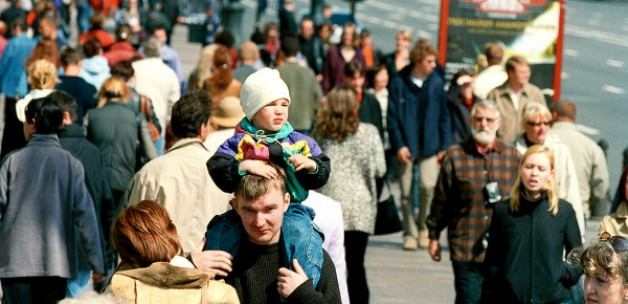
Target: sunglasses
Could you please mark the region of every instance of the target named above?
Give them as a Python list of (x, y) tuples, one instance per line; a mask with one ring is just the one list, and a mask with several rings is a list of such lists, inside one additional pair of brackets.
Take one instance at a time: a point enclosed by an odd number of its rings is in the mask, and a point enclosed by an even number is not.
[(551, 125), (551, 122), (547, 121), (537, 122), (528, 121), (525, 123), (529, 126), (534, 127), (545, 126), (547, 127)]
[(608, 242), (614, 250), (614, 251), (618, 253), (621, 252), (628, 252), (628, 239), (625, 238), (620, 236), (611, 236), (607, 233), (602, 233), (604, 234), (600, 235), (600, 240)]

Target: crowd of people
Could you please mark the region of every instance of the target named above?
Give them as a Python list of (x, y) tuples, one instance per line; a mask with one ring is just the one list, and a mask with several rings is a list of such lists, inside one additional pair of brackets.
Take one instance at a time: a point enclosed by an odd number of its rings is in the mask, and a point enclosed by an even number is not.
[[(204, 42), (195, 68), (185, 76), (179, 53), (170, 43), (175, 24), (186, 20), (180, 1), (89, 1), (11, 0), (0, 12), (0, 90), (4, 103), (4, 125), (0, 155), (0, 277), (2, 303), (345, 303), (370, 303), (365, 258), (370, 236), (374, 234), (378, 205), (400, 188), (399, 208), (403, 226), (400, 250), (425, 250), (435, 262), (441, 262), (441, 232), (446, 228), (457, 303), (628, 303), (628, 166), (624, 164), (616, 195), (606, 212), (601, 210), (610, 197), (607, 161), (603, 149), (577, 127), (575, 103), (567, 100), (551, 101), (530, 80), (531, 66), (523, 56), (507, 56), (500, 42), (486, 44), (483, 64), (456, 72), (447, 83), (444, 68), (437, 63), (438, 53), (428, 39), (414, 39), (405, 29), (395, 33), (395, 50), (383, 55), (370, 33), (350, 22), (335, 26), (330, 20), (331, 5), (322, 6), (322, 16), (305, 16), (297, 23), (294, 1), (280, 1), (279, 23), (269, 22), (236, 48), (233, 34), (219, 23), (219, 6), (210, 1), (196, 10), (205, 13)], [(586, 221), (602, 216), (598, 242), (583, 250)], [(75, 11), (78, 35), (69, 27)], [(342, 32), (337, 42), (331, 36), (335, 28)]]

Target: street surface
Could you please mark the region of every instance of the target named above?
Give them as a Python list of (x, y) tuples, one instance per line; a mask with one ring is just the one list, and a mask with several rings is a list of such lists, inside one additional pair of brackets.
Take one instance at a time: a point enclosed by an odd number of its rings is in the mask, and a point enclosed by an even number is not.
[[(598, 129), (601, 136), (610, 143), (609, 166), (611, 173), (611, 194), (615, 191), (620, 172), (621, 152), (628, 144), (628, 102), (626, 102), (628, 85), (628, 17), (624, 16), (628, 8), (628, 3), (621, 0), (590, 1), (580, 0), (569, 0), (567, 11), (562, 96), (577, 103), (579, 123)], [(371, 237), (366, 260), (372, 303), (454, 303), (453, 278), (445, 242), (442, 263), (433, 263), (425, 251), (407, 252), (401, 250), (401, 235)], [(438, 29), (439, 0), (403, 0), (385, 1), (367, 0), (357, 6), (357, 17), (360, 23), (371, 31), (378, 48), (386, 52), (394, 49), (394, 33), (400, 29), (410, 29), (415, 37), (423, 37), (435, 40)], [(180, 53), (186, 73), (192, 70), (197, 61), (200, 47), (186, 43), (186, 28), (178, 27), (173, 42), (174, 46)], [(246, 10), (243, 24), (246, 38), (253, 28), (255, 0), (243, 0)], [(589, 222), (587, 230), (587, 240), (594, 239), (599, 222)], [(348, 3), (340, 0), (328, 0), (337, 9), (348, 10)], [(309, 10), (309, 0), (296, 0), (298, 10)], [(276, 14), (268, 8), (266, 20), (273, 20)]]

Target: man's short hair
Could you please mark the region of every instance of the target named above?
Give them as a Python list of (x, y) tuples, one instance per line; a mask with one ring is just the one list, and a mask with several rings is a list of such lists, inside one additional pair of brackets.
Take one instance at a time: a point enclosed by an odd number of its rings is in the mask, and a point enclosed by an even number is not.
[(160, 45), (159, 41), (155, 38), (150, 38), (142, 45), (143, 49), (143, 53), (146, 58), (157, 58), (161, 57), (160, 50)]
[(504, 49), (501, 43), (496, 42), (492, 42), (487, 44), (484, 51), (484, 55), (486, 56), (488, 64), (491, 65), (496, 65), (501, 64), (503, 60), (504, 50)]
[(505, 70), (508, 72), (514, 72), (517, 65), (522, 65), (529, 66), (529, 64), (526, 58), (522, 56), (517, 55), (513, 55), (515, 56), (512, 56), (506, 61), (505, 66)]
[(415, 65), (419, 63), (429, 56), (437, 57), (438, 54), (436, 50), (430, 43), (423, 40), (419, 40), (411, 50), (409, 55), (411, 64)]
[(119, 62), (112, 67), (111, 68), (111, 76), (120, 77), (118, 78), (124, 79), (126, 83), (127, 82), (134, 76), (134, 70), (131, 61), (126, 60), (124, 61)]
[(297, 37), (293, 35), (286, 35), (281, 41), (281, 49), (285, 56), (288, 57), (292, 57), (297, 55), (299, 51), (299, 41)]
[(25, 111), (26, 121), (30, 124), (35, 124), (35, 133), (40, 134), (55, 134), (62, 128), (63, 116), (63, 110), (60, 106), (57, 101), (48, 96), (43, 98), (33, 99), (27, 106)]
[(258, 60), (260, 56), (259, 51), (259, 50), (256, 44), (251, 41), (247, 41), (243, 43), (242, 43), (240, 47), (240, 57), (241, 61), (248, 60)]
[(53, 100), (57, 102), (64, 112), (66, 112), (70, 115), (72, 122), (76, 122), (78, 109), (78, 104), (74, 97), (63, 91), (55, 90), (48, 97)]
[(28, 31), (29, 27), (24, 17), (18, 17), (9, 24), (9, 30), (12, 34), (17, 28), (18, 30), (19, 28), (20, 32), (24, 32)]
[(552, 111), (556, 113), (559, 119), (560, 118), (567, 118), (573, 121), (577, 120), (576, 119), (577, 110), (576, 105), (572, 102), (568, 100), (559, 100), (561, 101), (554, 102), (552, 105)]
[(268, 193), (272, 189), (277, 189), (284, 193), (286, 192), (285, 179), (284, 171), (273, 165), (279, 173), (278, 176), (272, 179), (250, 174), (246, 175), (241, 179), (235, 192), (235, 197), (241, 199), (248, 200), (246, 201), (254, 200)]
[(197, 137), (203, 124), (206, 124), (211, 114), (211, 100), (208, 94), (203, 91), (197, 91), (184, 96), (173, 106), (170, 125), (171, 124), (172, 131), (177, 139)]
[(93, 57), (99, 54), (102, 48), (100, 42), (94, 38), (95, 39), (89, 39), (83, 46), (83, 52), (86, 57), (89, 58)]
[(61, 54), (60, 59), (62, 66), (66, 67), (69, 65), (78, 65), (82, 59), (82, 54), (76, 49), (72, 47), (66, 47), (62, 50)]
[(471, 118), (473, 118), (479, 109), (487, 109), (492, 111), (497, 114), (497, 118), (500, 119), (501, 114), (497, 106), (494, 101), (488, 100), (482, 100), (475, 102), (472, 107), (470, 112)]

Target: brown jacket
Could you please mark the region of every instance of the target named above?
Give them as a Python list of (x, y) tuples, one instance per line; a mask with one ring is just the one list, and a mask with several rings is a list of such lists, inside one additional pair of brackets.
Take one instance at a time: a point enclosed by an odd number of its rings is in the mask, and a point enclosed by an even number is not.
[(526, 103), (531, 102), (535, 102), (544, 103), (544, 98), (539, 88), (532, 84), (528, 84), (524, 86), (523, 91), (518, 104), (518, 109), (515, 108), (510, 96), (507, 81), (505, 83), (494, 89), (489, 93), (487, 99), (495, 102), (501, 114), (501, 125), (498, 131), (498, 136), (504, 143), (512, 145), (519, 134), (520, 135), (523, 131), (521, 128), (521, 111)]
[(198, 270), (174, 266), (164, 262), (157, 262), (148, 267), (121, 271), (116, 272), (112, 278), (111, 289), (114, 295), (128, 304), (155, 304), (170, 303), (193, 304), (239, 304), (239, 300), (235, 289), (221, 281), (210, 280), (207, 274)]

